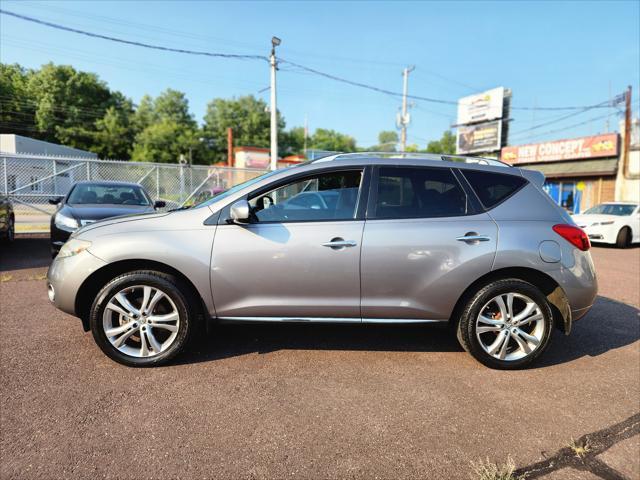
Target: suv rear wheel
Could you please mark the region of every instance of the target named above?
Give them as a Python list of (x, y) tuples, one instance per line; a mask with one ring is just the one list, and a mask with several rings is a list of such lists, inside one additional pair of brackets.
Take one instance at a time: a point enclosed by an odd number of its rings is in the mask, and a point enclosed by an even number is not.
[(506, 279), (494, 282), (482, 288), (469, 300), (462, 313), (458, 327), (458, 338), (465, 349), (484, 365), (498, 369), (516, 369), (526, 367), (536, 360), (544, 351), (549, 343), (552, 331), (552, 311), (544, 294), (535, 286), (518, 279)]
[(187, 343), (195, 322), (195, 315), (189, 311), (191, 297), (189, 289), (173, 276), (164, 273), (152, 271), (134, 271), (119, 276), (104, 286), (97, 296), (92, 306), (90, 319), (91, 331), (96, 342), (106, 355), (118, 362), (130, 366), (156, 366), (166, 363), (182, 351)]

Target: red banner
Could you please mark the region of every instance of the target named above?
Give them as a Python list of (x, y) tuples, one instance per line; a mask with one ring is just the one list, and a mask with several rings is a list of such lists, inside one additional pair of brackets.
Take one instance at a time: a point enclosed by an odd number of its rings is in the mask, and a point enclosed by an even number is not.
[(618, 134), (613, 133), (567, 140), (563, 140), (534, 144), (504, 147), (501, 152), (501, 160), (512, 164), (545, 162), (567, 160), (574, 160), (605, 157), (613, 157), (618, 155)]

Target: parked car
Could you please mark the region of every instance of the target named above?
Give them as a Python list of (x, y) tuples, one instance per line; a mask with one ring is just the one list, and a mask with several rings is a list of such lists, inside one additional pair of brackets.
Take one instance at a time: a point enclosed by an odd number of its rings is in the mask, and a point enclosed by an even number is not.
[(6, 243), (13, 243), (15, 236), (15, 217), (11, 201), (5, 196), (0, 196), (0, 240)]
[(586, 232), (591, 240), (595, 243), (603, 243), (616, 245), (619, 248), (627, 248), (633, 243), (640, 242), (640, 208), (638, 203), (630, 202), (611, 202), (595, 206), (587, 210), (582, 214), (578, 214), (573, 216), (574, 221)]
[[(389, 157), (379, 154), (342, 154), (268, 173), (237, 186), (193, 208), (110, 220), (85, 226), (72, 235), (48, 270), (48, 297), (60, 309), (78, 317), (106, 355), (128, 366), (162, 365), (184, 350), (198, 322), (209, 319), (238, 322), (301, 322), (394, 324), (441, 323), (452, 325), (462, 346), (482, 363), (492, 368), (513, 369), (527, 366), (544, 352), (555, 328), (569, 334), (573, 323), (587, 313), (595, 300), (597, 285), (588, 236), (542, 191), (543, 175), (490, 160), (432, 155)], [(322, 208), (286, 208), (287, 201), (303, 191), (337, 199), (322, 204)]]
[(154, 203), (149, 195), (141, 185), (134, 183), (98, 181), (83, 181), (75, 183), (64, 197), (59, 197), (48, 200), (50, 203), (59, 206), (51, 217), (50, 230), (52, 256), (56, 256), (62, 246), (69, 238), (72, 233), (82, 226), (107, 218), (119, 216), (152, 212), (165, 206), (165, 201), (158, 201)]

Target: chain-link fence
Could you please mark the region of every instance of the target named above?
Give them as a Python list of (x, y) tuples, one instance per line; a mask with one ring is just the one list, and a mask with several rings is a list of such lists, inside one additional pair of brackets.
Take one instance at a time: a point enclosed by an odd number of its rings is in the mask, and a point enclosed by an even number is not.
[(180, 164), (165, 164), (141, 162), (131, 162), (24, 154), (0, 153), (0, 195), (7, 195), (13, 201), (18, 231), (38, 231), (48, 228), (49, 217), (56, 208), (49, 204), (49, 199), (66, 195), (73, 184), (78, 181), (89, 180), (121, 181), (140, 183), (154, 200), (164, 200), (167, 204), (167, 209), (199, 201), (259, 175), (265, 172), (258, 169), (244, 169), (210, 166), (192, 166)]

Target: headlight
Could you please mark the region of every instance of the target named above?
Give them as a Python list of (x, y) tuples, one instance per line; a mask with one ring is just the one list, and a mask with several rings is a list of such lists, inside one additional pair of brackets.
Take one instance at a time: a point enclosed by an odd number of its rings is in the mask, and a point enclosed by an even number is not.
[(62, 258), (74, 256), (80, 253), (85, 250), (91, 245), (90, 241), (81, 240), (73, 238), (66, 242), (61, 248), (58, 255), (59, 258)]
[(73, 230), (78, 229), (79, 225), (78, 221), (74, 218), (64, 215), (60, 213), (56, 213), (54, 222), (56, 226), (63, 229), (68, 230), (68, 229)]

